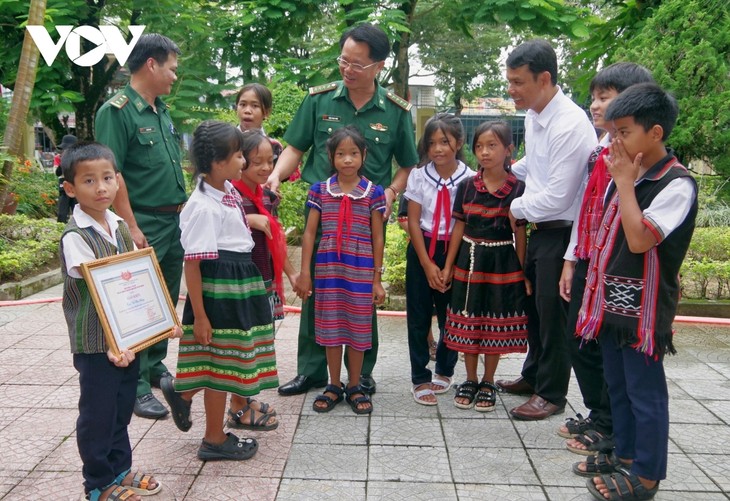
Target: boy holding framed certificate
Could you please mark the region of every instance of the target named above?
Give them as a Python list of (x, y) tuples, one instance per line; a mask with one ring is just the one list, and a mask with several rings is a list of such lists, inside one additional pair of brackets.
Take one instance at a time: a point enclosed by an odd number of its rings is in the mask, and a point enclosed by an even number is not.
[[(86, 498), (92, 501), (124, 499), (128, 501), (140, 500), (140, 495), (150, 495), (159, 492), (163, 486), (150, 475), (131, 472), (132, 454), (127, 430), (133, 411), (139, 367), (139, 362), (132, 351), (123, 348), (117, 356), (110, 350), (87, 284), (81, 274), (81, 264), (98, 259), (132, 251), (135, 247), (128, 228), (124, 221), (108, 210), (118, 190), (117, 170), (113, 153), (106, 147), (97, 143), (76, 144), (65, 151), (61, 160), (61, 167), (65, 180), (63, 186), (68, 196), (76, 199), (78, 203), (60, 240), (60, 254), (64, 283), (62, 304), (69, 331), (74, 366), (79, 373), (80, 394), (77, 427), (77, 444), (83, 464), (82, 471)], [(173, 335), (181, 335), (180, 327), (174, 326)]]

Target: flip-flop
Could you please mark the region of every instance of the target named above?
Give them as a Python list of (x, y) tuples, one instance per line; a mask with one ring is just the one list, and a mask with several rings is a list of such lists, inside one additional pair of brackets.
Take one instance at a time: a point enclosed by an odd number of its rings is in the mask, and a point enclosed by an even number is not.
[(411, 389), (411, 392), (416, 403), (426, 406), (433, 406), (437, 405), (437, 401), (429, 402), (421, 399), (425, 396), (432, 395), (436, 396), (432, 389), (426, 388), (419, 390), (415, 390), (418, 385), (414, 385)]
[[(448, 392), (451, 388), (453, 384), (453, 377), (450, 377), (445, 380), (433, 378), (431, 382), (432, 386), (437, 386), (438, 388), (433, 389), (433, 393), (437, 395), (442, 394)], [(436, 375), (439, 377), (443, 377), (445, 376), (440, 376)]]

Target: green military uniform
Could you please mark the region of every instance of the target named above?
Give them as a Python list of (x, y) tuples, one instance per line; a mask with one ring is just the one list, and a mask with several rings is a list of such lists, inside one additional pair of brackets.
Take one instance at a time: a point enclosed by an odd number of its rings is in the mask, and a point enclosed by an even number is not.
[[(178, 136), (165, 103), (157, 97), (155, 103), (156, 111), (128, 84), (124, 90), (105, 103), (97, 113), (95, 121), (95, 136), (97, 141), (109, 147), (114, 153), (118, 167), (123, 176), (137, 224), (155, 251), (172, 300), (176, 304), (179, 293), (184, 253), (180, 242), (179, 215), (174, 206), (181, 206), (187, 198), (181, 164), (181, 153)], [(140, 375), (137, 391), (138, 396), (150, 393), (150, 378), (157, 379), (166, 369), (162, 361), (167, 355), (167, 341), (162, 341), (140, 353)]]
[[(393, 157), (401, 167), (410, 167), (418, 163), (413, 127), (409, 103), (376, 83), (376, 89), (372, 99), (360, 109), (356, 109), (349, 97), (347, 89), (341, 81), (311, 88), (283, 137), (286, 142), (301, 151), (312, 149), (302, 170), (302, 179), (310, 184), (327, 179), (331, 174), (331, 166), (325, 144), (330, 135), (338, 128), (348, 125), (356, 125), (367, 141), (367, 153), (362, 173), (368, 179), (385, 188), (391, 183)], [(327, 380), (327, 369), (324, 348), (316, 344), (314, 337), (314, 301), (308, 301), (303, 304), (298, 341), (298, 374), (308, 376), (316, 380)], [(373, 349), (366, 351), (362, 374), (371, 374), (377, 358), (378, 342), (377, 322), (373, 316)]]

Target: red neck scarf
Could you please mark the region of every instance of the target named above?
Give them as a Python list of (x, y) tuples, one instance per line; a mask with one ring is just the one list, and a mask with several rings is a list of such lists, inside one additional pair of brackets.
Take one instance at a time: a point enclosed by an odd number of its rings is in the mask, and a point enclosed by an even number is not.
[[(436, 244), (438, 240), (440, 227), (440, 223), (442, 216), (442, 212), (446, 223), (445, 235), (448, 235), (449, 228), (451, 220), (451, 202), (449, 190), (445, 185), (440, 185), (438, 188), (436, 203), (432, 222), (431, 239), (428, 252), (429, 258), (432, 258), (435, 253)], [(444, 251), (446, 254), (448, 247), (448, 241), (445, 241), (445, 246)]]
[(280, 223), (265, 207), (263, 201), (263, 190), (260, 185), (256, 185), (254, 192), (241, 180), (230, 181), (236, 189), (245, 197), (251, 201), (257, 209), (260, 214), (264, 215), (269, 219), (271, 234), (271, 238), (267, 238), (268, 249), (272, 259), (275, 289), (283, 303), (285, 300), (282, 273), (284, 268), (284, 264), (287, 257), (287, 252), (285, 236)]
[(347, 226), (345, 237), (349, 240), (351, 234), (352, 218), (352, 210), (351, 199), (346, 193), (341, 199), (338, 217), (338, 224), (336, 237), (337, 239), (337, 250), (338, 260), (340, 257), (341, 246), (343, 239), (343, 230), (346, 224)]
[(603, 200), (610, 178), (605, 162), (605, 157), (608, 153), (608, 148), (604, 148), (599, 154), (596, 160), (588, 182), (581, 206), (581, 211), (579, 216), (578, 237), (578, 242), (575, 251), (575, 255), (581, 259), (589, 259), (592, 248), (602, 219), (603, 211)]

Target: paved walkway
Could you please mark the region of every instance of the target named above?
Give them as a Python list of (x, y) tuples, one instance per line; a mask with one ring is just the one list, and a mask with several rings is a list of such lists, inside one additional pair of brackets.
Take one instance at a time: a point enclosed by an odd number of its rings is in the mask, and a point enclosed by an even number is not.
[[(133, 417), (131, 427), (135, 467), (154, 473), (166, 486), (153, 500), (317, 500), (321, 499), (374, 500), (592, 500), (584, 486), (585, 480), (570, 473), (570, 466), (581, 458), (567, 451), (555, 431), (565, 417), (584, 411), (574, 379), (571, 383), (565, 415), (538, 422), (511, 421), (507, 411), (525, 399), (502, 394), (495, 412), (486, 415), (454, 408), (450, 395), (441, 395), (437, 407), (417, 406), (409, 392), (409, 368), (404, 318), (380, 317), (380, 358), (374, 375), (378, 383), (372, 416), (356, 417), (344, 403), (327, 415), (316, 415), (311, 409), (315, 393), (284, 399), (271, 390), (260, 396), (277, 408), (281, 424), (277, 431), (252, 433), (261, 443), (255, 459), (240, 463), (201, 463), (195, 456), (203, 431), (202, 397), (193, 402), (194, 427), (187, 433), (179, 432), (170, 419), (155, 421)], [(75, 441), (78, 389), (76, 373), (72, 366), (60, 303), (0, 308), (0, 500), (77, 499), (82, 491), (80, 465)], [(730, 329), (707, 326), (677, 325), (676, 342), (680, 355), (666, 359), (671, 415), (669, 473), (656, 500), (715, 500), (730, 499)], [(289, 314), (277, 330), (277, 355), (282, 383), (296, 374), (296, 339), (299, 315)], [(511, 356), (502, 360), (497, 377), (517, 376), (523, 357)], [(61, 296), (60, 285), (29, 299)], [(178, 343), (172, 342), (167, 364), (174, 370)], [(464, 369), (459, 365), (456, 380), (463, 380)]]

